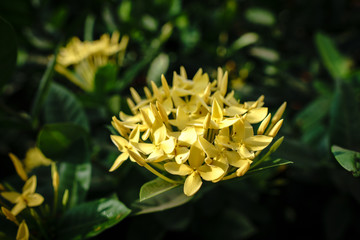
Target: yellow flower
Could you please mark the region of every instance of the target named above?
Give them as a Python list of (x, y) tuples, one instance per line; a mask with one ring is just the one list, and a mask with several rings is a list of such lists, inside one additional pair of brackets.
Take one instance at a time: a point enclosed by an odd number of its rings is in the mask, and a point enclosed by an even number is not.
[(37, 179), (35, 175), (34, 175), (28, 179), (23, 187), (22, 193), (14, 192), (1, 192), (1, 196), (12, 203), (17, 205), (12, 208), (11, 213), (15, 216), (21, 212), (21, 211), (27, 207), (35, 207), (41, 205), (44, 200), (44, 199), (40, 194), (36, 193), (35, 192), (37, 183)]
[(119, 32), (114, 32), (110, 38), (109, 34), (104, 34), (97, 40), (91, 42), (87, 41), (82, 42), (76, 37), (72, 38), (66, 46), (60, 49), (56, 60), (57, 62), (55, 70), (66, 77), (75, 84), (86, 91), (92, 91), (94, 87), (94, 78), (98, 68), (105, 65), (109, 62), (113, 62), (117, 61), (117, 64), (121, 65), (124, 54), (129, 40), (127, 36), (123, 36), (120, 41), (120, 36)]
[(31, 172), (33, 169), (42, 166), (49, 166), (52, 162), (52, 161), (44, 156), (40, 150), (36, 147), (32, 148), (30, 148), (26, 153), (25, 159), (22, 161), (16, 156), (12, 153), (9, 153), (9, 156), (12, 161), (16, 171), (19, 177), (24, 181), (25, 181), (29, 178), (28, 177), (27, 173)]
[(25, 220), (23, 220), (19, 226), (16, 238), (16, 240), (28, 240), (30, 236), (29, 230)]
[[(228, 92), (228, 74), (219, 67), (216, 81), (210, 82), (208, 75), (199, 69), (192, 79), (188, 79), (185, 69), (181, 66), (180, 74), (174, 73), (172, 87), (169, 86), (164, 76), (161, 77), (162, 86), (158, 87), (151, 81), (152, 94), (148, 88), (144, 88), (146, 98), (142, 98), (134, 88), (130, 89), (132, 99), (128, 99), (129, 106), (133, 115), (128, 115), (120, 111), (119, 118), (113, 117), (112, 124), (119, 134), (110, 136), (121, 153), (109, 171), (115, 170), (124, 161), (129, 158), (164, 180), (177, 184), (179, 178), (173, 179), (167, 175), (182, 176), (185, 194), (191, 196), (198, 192), (204, 181), (216, 182), (242, 176), (249, 170), (259, 153), (269, 145), (279, 130), (283, 122), (280, 118), (284, 109), (284, 105), (278, 110), (273, 119), (264, 105), (264, 96), (260, 96), (257, 100), (240, 103), (235, 97), (234, 91)], [(255, 136), (252, 124), (260, 123)]]

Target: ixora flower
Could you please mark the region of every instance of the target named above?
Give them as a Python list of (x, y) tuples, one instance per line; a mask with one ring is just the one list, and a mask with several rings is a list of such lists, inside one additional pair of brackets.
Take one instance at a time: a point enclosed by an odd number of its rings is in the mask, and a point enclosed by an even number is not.
[(17, 215), (23, 210), (27, 207), (35, 207), (40, 205), (43, 203), (44, 199), (40, 194), (36, 193), (35, 192), (37, 184), (37, 179), (35, 175), (34, 175), (28, 179), (25, 183), (22, 190), (22, 193), (14, 192), (0, 192), (1, 196), (15, 205), (11, 210), (11, 213), (15, 216)]
[(67, 47), (60, 48), (56, 61), (55, 70), (67, 78), (85, 91), (92, 91), (94, 87), (94, 80), (96, 72), (98, 68), (105, 65), (110, 62), (121, 65), (129, 39), (128, 36), (123, 36), (120, 41), (120, 34), (116, 30), (111, 37), (107, 34), (102, 35), (99, 40), (82, 42), (76, 37), (72, 38), (66, 46)]
[[(170, 182), (184, 185), (184, 193), (188, 196), (194, 195), (201, 187), (204, 181), (216, 183), (220, 181), (243, 176), (248, 171), (258, 155), (271, 143), (281, 127), (283, 121), (281, 117), (286, 106), (286, 102), (282, 105), (272, 118), (264, 104), (264, 96), (259, 97), (256, 101), (252, 101), (241, 103), (234, 96), (234, 91), (227, 92), (228, 74), (218, 67), (217, 80), (211, 82), (208, 75), (199, 69), (192, 79), (188, 79), (185, 69), (181, 67), (179, 75), (174, 71), (172, 87), (169, 86), (164, 76), (161, 77), (162, 86), (158, 87), (154, 82), (151, 83), (152, 93), (146, 86), (144, 90), (146, 98), (142, 99), (134, 88), (129, 89), (133, 98), (128, 100), (132, 116), (120, 111), (119, 118), (113, 117), (112, 124), (119, 134), (110, 137), (121, 153), (109, 171), (114, 171), (128, 158), (151, 171), (159, 177)], [(256, 133), (254, 129), (254, 123), (258, 125)]]

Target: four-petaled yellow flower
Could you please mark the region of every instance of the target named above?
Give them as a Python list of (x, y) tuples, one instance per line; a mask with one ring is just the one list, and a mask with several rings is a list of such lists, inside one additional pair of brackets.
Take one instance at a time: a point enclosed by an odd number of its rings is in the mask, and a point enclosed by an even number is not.
[(23, 185), (22, 193), (14, 192), (1, 192), (1, 196), (15, 205), (11, 210), (11, 213), (15, 216), (17, 215), (23, 210), (27, 207), (35, 207), (40, 205), (43, 203), (44, 199), (40, 194), (36, 193), (35, 192), (37, 184), (37, 179), (35, 175), (31, 177), (26, 181), (24, 187)]
[[(256, 161), (256, 156), (270, 144), (282, 125), (282, 119), (280, 119), (286, 104), (283, 104), (272, 119), (263, 101), (264, 97), (260, 97), (255, 101), (240, 103), (234, 96), (234, 91), (227, 93), (228, 74), (219, 67), (216, 81), (210, 82), (208, 75), (200, 69), (192, 79), (188, 79), (185, 69), (181, 67), (180, 75), (174, 72), (172, 88), (163, 75), (161, 79), (162, 86), (158, 87), (155, 83), (151, 81), (152, 94), (148, 88), (143, 88), (147, 99), (142, 99), (134, 88), (130, 89), (132, 99), (127, 99), (132, 115), (120, 112), (119, 119), (113, 117), (112, 125), (118, 132), (120, 136), (112, 135), (111, 139), (122, 153), (115, 162), (110, 171), (114, 170), (128, 157), (158, 176), (169, 182), (178, 182), (178, 178), (174, 179), (168, 178), (169, 174), (183, 176), (184, 192), (188, 197), (194, 195), (200, 188), (204, 181), (218, 182), (219, 181), (242, 176), (250, 169), (252, 163)], [(254, 131), (253, 124), (259, 123), (259, 127)]]

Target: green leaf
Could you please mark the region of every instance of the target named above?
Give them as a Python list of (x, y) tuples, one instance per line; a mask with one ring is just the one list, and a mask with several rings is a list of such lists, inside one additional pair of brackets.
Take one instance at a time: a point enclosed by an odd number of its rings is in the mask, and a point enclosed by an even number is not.
[(317, 33), (315, 36), (315, 43), (323, 63), (331, 75), (334, 79), (338, 79), (340, 78), (344, 79), (348, 77), (350, 72), (350, 65), (348, 60), (337, 50), (335, 45), (331, 39), (331, 38), (326, 35), (322, 33)]
[(12, 75), (14, 71), (16, 66), (17, 52), (17, 46), (16, 35), (12, 27), (7, 21), (0, 17), (0, 35), (1, 33), (0, 42), (0, 46), (2, 46), (0, 53), (0, 71), (1, 75), (0, 80), (0, 89), (2, 88), (5, 83), (9, 80)]
[(356, 95), (356, 88), (348, 83), (347, 82), (337, 81), (336, 86), (335, 93), (331, 104), (330, 115), (330, 141), (331, 145), (340, 145), (344, 147), (354, 149), (359, 147), (360, 137), (359, 131), (360, 127), (360, 108), (359, 110), (360, 103), (359, 99)]
[(339, 146), (334, 145), (331, 149), (332, 153), (333, 153), (335, 158), (342, 167), (348, 171), (352, 172), (354, 176), (359, 177), (360, 175), (360, 153), (339, 147)]
[[(153, 181), (144, 185), (148, 185), (143, 188), (140, 198), (142, 200), (135, 202), (132, 206), (133, 210), (133, 214), (137, 215), (142, 214), (156, 212), (161, 211), (182, 205), (186, 203), (193, 198), (186, 196), (183, 192), (183, 185), (180, 185), (172, 187), (164, 183), (160, 183), (160, 180)], [(163, 186), (163, 188), (160, 187)]]
[(170, 183), (160, 178), (157, 178), (153, 180), (144, 184), (141, 188), (140, 191), (140, 196), (139, 200), (140, 202), (156, 196), (172, 189), (180, 185), (176, 184)]
[(161, 75), (166, 73), (167, 70), (169, 66), (169, 57), (168, 55), (164, 53), (160, 53), (152, 62), (147, 73), (147, 82), (150, 86), (150, 82), (153, 81), (159, 86), (161, 81)]
[(95, 92), (99, 94), (100, 95), (105, 92), (110, 91), (112, 91), (115, 85), (117, 78), (117, 66), (114, 64), (108, 64), (106, 65), (98, 68), (95, 75)]
[(42, 105), (46, 98), (46, 95), (50, 86), (51, 81), (54, 70), (54, 67), (56, 63), (56, 56), (53, 56), (49, 62), (47, 66), (46, 70), (40, 81), (40, 83), (32, 106), (31, 115), (33, 118), (33, 124), (35, 124), (37, 120), (38, 115), (42, 106)]
[(45, 125), (43, 129), (39, 133), (37, 141), (37, 145), (45, 155), (55, 161), (64, 161), (76, 164), (77, 163), (84, 163), (89, 162), (90, 158), (90, 146), (88, 133), (81, 127), (77, 125), (70, 123), (58, 123), (54, 124), (49, 124)]
[(271, 26), (275, 24), (275, 17), (273, 13), (268, 10), (261, 8), (250, 8), (246, 10), (245, 14), (245, 18), (250, 22), (256, 24), (267, 26)]
[(73, 94), (65, 88), (58, 84), (54, 83), (50, 86), (49, 92), (44, 106), (44, 111), (45, 121), (48, 123), (53, 123), (68, 122), (76, 124), (83, 127), (85, 130), (89, 131), (89, 124), (84, 110), (81, 104), (76, 98), (74, 94)]
[(58, 234), (57, 239), (61, 240), (62, 239), (66, 240), (71, 239), (83, 239), (93, 237), (97, 235), (103, 231), (115, 225), (121, 221), (130, 214), (131, 210), (127, 208), (124, 204), (117, 199), (113, 197), (114, 198), (104, 198), (97, 200), (89, 202), (76, 206), (69, 210), (64, 214), (59, 222), (58, 228), (59, 230)]
[(65, 192), (67, 190), (69, 195), (65, 205), (63, 207), (68, 209), (73, 207), (80, 203), (84, 202), (87, 193), (90, 187), (91, 179), (91, 173), (92, 167), (90, 162), (82, 163), (81, 164), (77, 163), (61, 162), (58, 167), (59, 177), (59, 187), (60, 199), (62, 199)]

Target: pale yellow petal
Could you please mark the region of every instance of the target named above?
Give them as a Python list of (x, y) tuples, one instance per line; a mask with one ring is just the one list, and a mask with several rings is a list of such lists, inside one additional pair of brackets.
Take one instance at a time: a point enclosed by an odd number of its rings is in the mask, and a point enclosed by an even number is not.
[(240, 106), (230, 106), (227, 108), (225, 108), (225, 115), (227, 116), (231, 116), (240, 115), (240, 116), (244, 114), (249, 110), (247, 109), (246, 109)]
[(21, 194), (16, 192), (2, 192), (0, 193), (2, 197), (14, 204), (18, 202), (20, 197), (21, 197)]
[(130, 155), (130, 159), (133, 161), (137, 162), (140, 166), (144, 166), (146, 163), (145, 159), (137, 152), (130, 150), (128, 150), (128, 154)]
[(120, 136), (116, 135), (111, 135), (110, 137), (113, 143), (117, 146), (118, 150), (122, 152), (125, 151), (125, 146), (126, 146), (130, 143), (127, 140)]
[(218, 156), (219, 152), (217, 148), (212, 144), (205, 139), (203, 137), (199, 136), (199, 142), (203, 150), (209, 157), (214, 158), (217, 156)]
[(175, 138), (171, 137), (170, 138), (166, 140), (161, 142), (160, 147), (166, 154), (170, 154), (174, 151), (176, 142), (175, 143)]
[(153, 131), (153, 138), (154, 136), (153, 143), (156, 145), (158, 145), (165, 140), (167, 135), (166, 127), (163, 123), (161, 126)]
[(170, 162), (165, 164), (164, 163), (164, 167), (166, 171), (174, 175), (186, 176), (187, 175), (191, 174), (194, 170), (189, 166), (185, 164), (178, 164), (174, 162)]
[(206, 180), (207, 181), (211, 181), (216, 179), (223, 175), (224, 171), (223, 169), (217, 166), (204, 164), (198, 168), (197, 169), (202, 179)]
[(189, 146), (195, 143), (197, 139), (197, 135), (196, 131), (194, 127), (186, 127), (186, 128), (182, 130), (180, 135), (178, 139), (179, 143), (179, 144), (184, 145), (182, 144), (189, 145)]
[(9, 156), (12, 161), (16, 171), (19, 177), (24, 181), (26, 181), (28, 178), (27, 174), (22, 163), (14, 154), (10, 153), (9, 152)]
[(288, 102), (284, 102), (279, 108), (274, 115), (274, 116), (271, 121), (274, 124), (279, 121), (283, 114), (285, 110), (287, 103)]
[(220, 129), (226, 128), (233, 125), (241, 119), (239, 118), (229, 118), (225, 119), (218, 123)]
[(14, 216), (18, 215), (20, 212), (26, 208), (26, 204), (24, 200), (21, 199), (12, 209), (11, 212)]
[(240, 155), (242, 159), (252, 159), (256, 156), (255, 155), (254, 153), (249, 151), (243, 143), (238, 150), (238, 152)]
[(123, 152), (125, 153), (120, 154), (115, 161), (109, 171), (109, 172), (113, 172), (114, 171), (121, 166), (121, 165), (124, 161), (128, 159), (129, 155), (127, 152)]
[(197, 141), (191, 146), (190, 151), (190, 155), (188, 161), (190, 165), (192, 168), (196, 168), (202, 165), (204, 161), (205, 157), (204, 151), (203, 151), (201, 146), (199, 143), (199, 141)]
[(30, 236), (29, 230), (27, 225), (24, 219), (19, 226), (16, 237), (16, 240), (28, 240)]
[(164, 160), (168, 157), (166, 155), (162, 149), (155, 149), (148, 157), (146, 160), (150, 162), (159, 162)]
[(186, 178), (184, 185), (184, 191), (185, 195), (189, 196), (193, 196), (200, 188), (202, 184), (201, 178), (199, 174), (196, 171), (192, 173)]
[(24, 186), (23, 187), (23, 195), (25, 195), (29, 194), (34, 193), (36, 189), (37, 181), (36, 175), (34, 175), (31, 177), (26, 181)]
[(189, 158), (190, 154), (190, 149), (186, 147), (177, 147), (175, 153), (176, 151), (175, 160), (178, 164), (182, 164), (183, 163)]
[(37, 193), (33, 193), (26, 196), (27, 205), (30, 207), (34, 207), (38, 206), (42, 204), (44, 200), (43, 196)]
[(283, 119), (280, 120), (273, 126), (268, 134), (269, 137), (275, 137), (279, 131), (283, 123)]
[(247, 121), (253, 124), (256, 123), (258, 123), (263, 120), (266, 116), (268, 112), (268, 108), (264, 107), (260, 107), (262, 108), (255, 108), (248, 111), (245, 118), (246, 118)]
[(265, 131), (267, 127), (270, 122), (271, 117), (271, 113), (269, 113), (266, 118), (262, 121), (257, 131), (258, 136), (259, 135), (262, 135)]
[(241, 161), (241, 157), (237, 152), (233, 151), (225, 151), (224, 155), (226, 156), (228, 162), (231, 166), (240, 167), (238, 166), (240, 159)]
[(215, 99), (213, 102), (212, 106), (211, 115), (211, 119), (217, 122), (221, 121), (223, 118), (223, 114), (222, 109), (217, 100)]
[(15, 223), (16, 224), (18, 224), (18, 222), (16, 218), (11, 212), (12, 211), (10, 211), (4, 207), (1, 207), (1, 209), (6, 218), (11, 221)]
[(150, 143), (132, 143), (133, 146), (140, 152), (146, 155), (148, 155), (152, 153), (154, 150), (155, 152), (156, 146), (154, 144)]
[(245, 161), (241, 161), (241, 165), (242, 164), (237, 170), (236, 173), (238, 177), (243, 176), (249, 169), (252, 162), (251, 160), (243, 160)]
[(134, 142), (139, 142), (140, 136), (140, 132), (139, 125), (135, 125), (137, 126), (134, 128), (129, 136), (129, 141)]
[(273, 138), (271, 137), (266, 136), (262, 135), (257, 135), (245, 139), (244, 143), (248, 149), (254, 151), (258, 151), (262, 150), (268, 146), (271, 142)]

